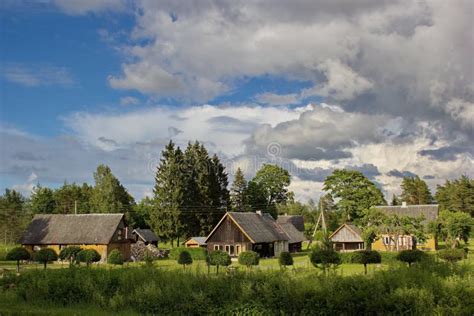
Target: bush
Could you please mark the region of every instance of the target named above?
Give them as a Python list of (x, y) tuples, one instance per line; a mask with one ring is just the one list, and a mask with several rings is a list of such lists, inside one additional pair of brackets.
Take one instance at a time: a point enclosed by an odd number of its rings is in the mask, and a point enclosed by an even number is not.
[(170, 251), (169, 258), (174, 260), (178, 260), (179, 254), (183, 251), (187, 251), (191, 256), (193, 260), (206, 260), (207, 255), (207, 251), (206, 248), (198, 247), (200, 248), (192, 248), (181, 247), (177, 248), (172, 248)]
[(81, 250), (77, 255), (77, 260), (80, 262), (86, 263), (87, 266), (90, 266), (91, 263), (98, 262), (101, 260), (101, 255), (94, 249), (83, 249), (85, 250)]
[(122, 254), (119, 250), (115, 249), (111, 251), (108, 257), (108, 263), (110, 264), (119, 265), (123, 265), (124, 261), (123, 255)]
[(59, 258), (58, 257), (56, 253), (53, 249), (49, 248), (43, 248), (36, 253), (34, 257), (35, 261), (39, 262), (44, 264), (44, 269), (46, 269), (47, 265), (47, 263), (54, 261), (55, 261)]
[(465, 258), (465, 253), (464, 249), (446, 249), (438, 251), (438, 257), (452, 264)]
[(69, 246), (65, 248), (64, 248), (60, 251), (59, 258), (63, 261), (68, 260), (70, 263), (71, 264), (76, 261), (77, 254), (83, 249), (77, 246)]
[(183, 269), (185, 269), (185, 266), (191, 264), (192, 264), (193, 260), (189, 252), (188, 252), (184, 250), (179, 253), (179, 256), (177, 261), (179, 265), (180, 264), (183, 265)]
[(283, 267), (290, 266), (292, 266), (294, 262), (293, 263), (293, 258), (291, 254), (288, 252), (281, 252), (279, 258), (279, 265)]
[(367, 264), (372, 264), (381, 263), (381, 257), (380, 253), (376, 251), (363, 250), (361, 251), (357, 251), (353, 253), (352, 258), (352, 262), (355, 263), (364, 264), (364, 269), (366, 275), (367, 273)]
[(341, 259), (338, 252), (335, 251), (330, 249), (326, 250), (320, 249), (314, 249), (309, 255), (311, 263), (316, 267), (322, 269), (326, 274), (326, 270), (330, 268), (335, 268), (341, 263)]
[(252, 266), (255, 266), (259, 264), (259, 254), (253, 251), (244, 251), (239, 254), (238, 260), (239, 264), (243, 265), (247, 267), (247, 269), (251, 269)]
[(229, 266), (231, 263), (231, 259), (228, 253), (218, 250), (211, 252), (209, 256), (209, 264), (213, 266), (216, 266), (216, 273), (218, 274), (220, 265), (221, 266)]
[(403, 250), (399, 252), (396, 258), (398, 260), (404, 262), (408, 264), (410, 267), (413, 263), (422, 261), (425, 257), (426, 255), (423, 251), (415, 249), (416, 250)]
[(30, 254), (25, 248), (21, 247), (17, 247), (12, 249), (6, 254), (6, 258), (4, 259), (11, 261), (16, 261), (17, 263), (17, 272), (19, 272), (20, 266), (20, 261), (25, 260), (29, 260), (30, 258)]

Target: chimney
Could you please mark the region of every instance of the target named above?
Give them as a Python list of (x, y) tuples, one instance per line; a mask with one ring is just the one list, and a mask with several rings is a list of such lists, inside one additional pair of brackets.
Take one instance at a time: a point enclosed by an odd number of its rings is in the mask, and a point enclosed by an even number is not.
[(402, 203), (402, 207), (407, 207), (407, 204), (404, 200)]
[(262, 216), (262, 211), (258, 210), (257, 209), (256, 213), (261, 216)]

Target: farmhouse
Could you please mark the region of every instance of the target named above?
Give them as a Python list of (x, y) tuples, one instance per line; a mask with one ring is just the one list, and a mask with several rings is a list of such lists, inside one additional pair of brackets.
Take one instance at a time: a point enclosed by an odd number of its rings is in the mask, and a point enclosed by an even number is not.
[(255, 213), (251, 212), (227, 212), (205, 240), (208, 251), (221, 250), (226, 252), (233, 256), (238, 256), (240, 252), (252, 250), (260, 254), (261, 257), (270, 257), (277, 256), (284, 251), (289, 251), (289, 243), (296, 244), (301, 243), (304, 238), (303, 234), (297, 230), (294, 226), (289, 227), (290, 224), (286, 225), (287, 231), (273, 219), (271, 215), (259, 212)]
[(129, 238), (128, 228), (123, 214), (87, 214), (73, 215), (51, 214), (42, 214), (36, 215), (19, 241), (25, 248), (31, 252), (37, 251), (43, 248), (51, 248), (58, 253), (65, 247), (74, 245), (86, 249), (96, 249), (101, 256), (104, 262), (112, 250), (118, 249), (127, 261), (130, 257), (130, 251), (131, 239)]
[(190, 237), (192, 238), (188, 238), (184, 243), (185, 247), (190, 248), (206, 247), (206, 237)]
[(158, 240), (159, 240), (155, 233), (152, 230), (148, 229), (142, 229), (138, 228), (133, 230), (132, 235), (134, 242), (142, 241), (145, 245), (151, 244), (155, 246), (158, 246)]
[(278, 225), (282, 227), (284, 231), (288, 234), (289, 238), (289, 252), (300, 252), (302, 249), (302, 242), (306, 239), (304, 235), (304, 220), (303, 216), (299, 215), (292, 215), (290, 216), (286, 215), (278, 216), (276, 221)]
[[(432, 250), (436, 250), (437, 246), (435, 238), (431, 236), (423, 243), (418, 242), (412, 235), (400, 235), (396, 236), (388, 234), (381, 234), (377, 240), (372, 245), (372, 250), (383, 251), (394, 251), (411, 249)], [(331, 241), (333, 242), (334, 246), (337, 251), (353, 251), (365, 249), (364, 243), (361, 230), (351, 223), (345, 223), (333, 232), (330, 236)], [(426, 225), (437, 218), (438, 214), (438, 205), (407, 205), (404, 203), (400, 206), (377, 206), (376, 208), (388, 215), (395, 214), (400, 216), (423, 217), (423, 224)]]

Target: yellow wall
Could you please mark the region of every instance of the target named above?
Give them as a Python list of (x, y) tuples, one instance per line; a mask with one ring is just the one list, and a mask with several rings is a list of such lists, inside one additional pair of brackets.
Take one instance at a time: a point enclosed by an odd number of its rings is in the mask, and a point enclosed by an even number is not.
[[(432, 251), (436, 250), (436, 242), (434, 238), (433, 237), (429, 237), (425, 243), (418, 243), (416, 247), (416, 248), (421, 250)], [(372, 245), (372, 250), (381, 251), (390, 251), (390, 249), (388, 249), (386, 245), (385, 246), (381, 237), (380, 239), (376, 240)]]
[[(87, 244), (89, 245), (63, 245), (66, 246), (78, 246), (82, 248), (83, 249), (93, 249), (97, 251), (101, 256), (102, 260), (105, 260), (107, 257), (107, 245), (91, 245)], [(41, 249), (46, 248), (54, 249), (53, 250), (59, 255), (60, 251), (60, 246), (58, 245), (37, 245), (37, 246), (41, 248)], [(23, 245), (30, 253), (34, 252), (34, 248), (36, 245)]]

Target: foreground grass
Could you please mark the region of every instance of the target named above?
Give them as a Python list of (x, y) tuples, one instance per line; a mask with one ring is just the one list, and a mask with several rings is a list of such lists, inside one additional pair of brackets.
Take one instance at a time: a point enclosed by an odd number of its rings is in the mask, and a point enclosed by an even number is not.
[(240, 314), (263, 315), (286, 314), (310, 315), (317, 314), (403, 314), (430, 315), (438, 314), (461, 315), (471, 315), (474, 311), (474, 275), (467, 265), (451, 266), (444, 263), (431, 263), (410, 268), (402, 266), (374, 272), (370, 276), (356, 275), (343, 277), (336, 273), (325, 276), (315, 270), (303, 273), (262, 271), (223, 273), (219, 275), (190, 271), (186, 272), (142, 267), (125, 267), (121, 269), (99, 268), (89, 269), (84, 267), (52, 270), (25, 271), (21, 275), (9, 274), (0, 280), (0, 313), (37, 314), (42, 310), (57, 314), (73, 312), (77, 314), (106, 314), (110, 312), (123, 312), (131, 308), (137, 313), (164, 314), (170, 315), (187, 314), (205, 315), (210, 314), (235, 315)]

